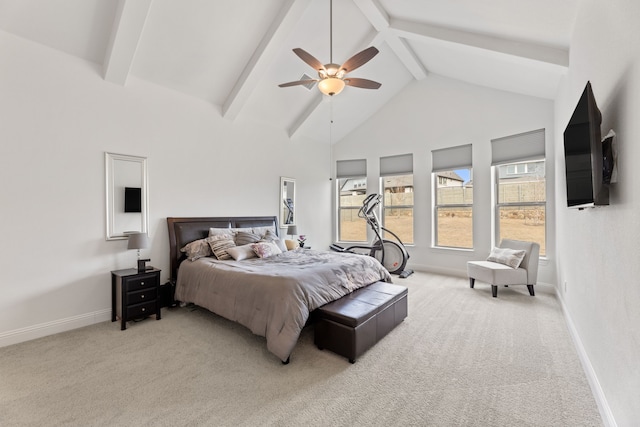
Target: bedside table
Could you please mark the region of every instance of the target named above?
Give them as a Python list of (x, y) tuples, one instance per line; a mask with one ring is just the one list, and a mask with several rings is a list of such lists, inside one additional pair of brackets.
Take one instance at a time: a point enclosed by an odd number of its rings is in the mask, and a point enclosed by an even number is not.
[(140, 272), (134, 268), (121, 270), (111, 271), (112, 279), (112, 323), (120, 317), (121, 323), (121, 330), (125, 330), (127, 321), (147, 316), (155, 313), (157, 321), (161, 319), (160, 289), (160, 274), (161, 270), (155, 268)]

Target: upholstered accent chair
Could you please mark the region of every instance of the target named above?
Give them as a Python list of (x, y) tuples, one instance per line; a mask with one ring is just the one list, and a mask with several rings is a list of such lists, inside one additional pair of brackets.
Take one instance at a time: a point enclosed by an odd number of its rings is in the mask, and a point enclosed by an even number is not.
[(494, 248), (486, 261), (468, 261), (467, 270), (470, 283), (470, 288), (474, 288), (475, 280), (481, 281), (490, 284), (492, 288), (492, 296), (497, 298), (497, 289), (499, 285), (526, 285), (531, 296), (535, 296), (534, 287), (537, 281), (540, 244), (533, 242), (528, 242), (515, 240), (503, 239), (498, 248)]

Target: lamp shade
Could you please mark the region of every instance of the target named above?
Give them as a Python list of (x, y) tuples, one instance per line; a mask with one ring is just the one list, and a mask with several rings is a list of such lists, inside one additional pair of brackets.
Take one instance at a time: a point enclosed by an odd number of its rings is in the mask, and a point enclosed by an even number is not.
[(134, 233), (129, 235), (128, 242), (128, 249), (141, 249), (149, 247), (149, 239), (147, 233)]
[(296, 225), (289, 225), (287, 230), (287, 234), (292, 235), (296, 235), (298, 234), (297, 227)]

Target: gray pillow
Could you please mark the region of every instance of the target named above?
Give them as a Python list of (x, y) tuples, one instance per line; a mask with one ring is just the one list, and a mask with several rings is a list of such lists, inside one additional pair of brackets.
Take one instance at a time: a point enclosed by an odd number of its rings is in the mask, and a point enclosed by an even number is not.
[(240, 246), (257, 242), (261, 240), (260, 236), (251, 232), (239, 231), (238, 231), (235, 236), (235, 241), (236, 245)]

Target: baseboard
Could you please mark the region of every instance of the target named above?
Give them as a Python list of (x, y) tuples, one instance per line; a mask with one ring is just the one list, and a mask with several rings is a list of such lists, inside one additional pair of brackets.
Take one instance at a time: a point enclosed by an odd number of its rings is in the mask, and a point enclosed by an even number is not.
[(594, 369), (590, 361), (576, 328), (560, 293), (556, 291), (557, 298), (562, 308), (565, 320), (579, 357), (596, 402), (599, 411), (605, 426), (610, 427), (617, 427), (617, 424), (598, 379)]
[(55, 334), (106, 321), (111, 319), (111, 309), (104, 309), (97, 311), (75, 316), (35, 325), (6, 332), (0, 333), (0, 347), (3, 347)]

